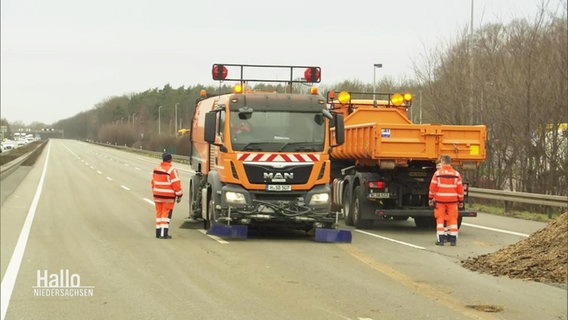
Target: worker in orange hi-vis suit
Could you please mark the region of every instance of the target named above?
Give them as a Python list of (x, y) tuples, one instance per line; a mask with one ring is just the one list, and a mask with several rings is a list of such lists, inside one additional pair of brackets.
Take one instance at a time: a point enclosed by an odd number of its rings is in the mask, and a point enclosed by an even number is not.
[[(451, 157), (448, 155), (442, 155), (440, 159), (441, 166), (433, 175), (429, 188), (429, 205), (434, 208), (434, 215), (436, 219), (436, 245), (443, 245), (448, 239), (452, 246), (456, 246), (458, 234), (458, 207), (463, 209), (464, 191), (460, 173), (451, 166)], [(445, 225), (448, 230), (445, 230)]]
[(183, 195), (181, 185), (181, 181), (178, 174), (177, 169), (172, 166), (172, 155), (168, 153), (162, 153), (162, 162), (154, 169), (151, 183), (156, 213), (156, 238), (165, 239), (171, 239), (171, 235), (168, 234), (169, 226), (175, 202), (180, 202)]

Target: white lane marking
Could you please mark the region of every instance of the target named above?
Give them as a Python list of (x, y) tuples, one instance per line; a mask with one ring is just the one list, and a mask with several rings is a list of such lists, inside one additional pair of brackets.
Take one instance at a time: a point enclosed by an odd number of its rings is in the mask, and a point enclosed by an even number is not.
[(123, 185), (121, 185), (122, 188), (128, 191), (130, 191), (130, 188), (127, 187)]
[(103, 173), (99, 170), (97, 170), (97, 172), (99, 175)]
[[(501, 229), (488, 227), (472, 224), (466, 223), (462, 223), (462, 227), (464, 225), (470, 227), (481, 229), (498, 232), (508, 234), (524, 237), (529, 237), (530, 235), (522, 233), (515, 232)], [(425, 248), (423, 247), (412, 244), (389, 238), (372, 233), (356, 229), (354, 231), (374, 237), (393, 242), (411, 247), (418, 249), (425, 250)]]
[(426, 248), (412, 244), (405, 242), (404, 242), (390, 238), (389, 238), (361, 230), (355, 229), (354, 231), (364, 234), (374, 237), (389, 241), (400, 244), (408, 246), (414, 248), (422, 250), (426, 250), (424, 249)]
[(229, 244), (229, 242), (224, 240), (219, 237), (214, 235), (210, 235), (206, 233), (207, 231), (202, 229), (198, 230), (198, 231), (207, 236), (213, 239), (222, 244)]
[(45, 177), (49, 160), (51, 143), (49, 143), (45, 162), (38, 186), (21, 231), (13, 253), (1, 283), (1, 310), (0, 319), (5, 319), (6, 314), (11, 297), (23, 257), (33, 221), (42, 191)]
[(106, 179), (110, 181), (114, 180), (112, 178), (107, 176)]
[(83, 159), (77, 154), (70, 149), (65, 145), (63, 146), (78, 159), (80, 159), (80, 161), (85, 163), (85, 160)]
[(152, 205), (156, 205), (155, 204), (152, 200), (145, 198), (142, 199)]
[(463, 223), (461, 224), (470, 227), (481, 229), (498, 232), (514, 235), (524, 237), (529, 237), (530, 235), (528, 234), (520, 233), (506, 230), (489, 227), (482, 226), (468, 223)]

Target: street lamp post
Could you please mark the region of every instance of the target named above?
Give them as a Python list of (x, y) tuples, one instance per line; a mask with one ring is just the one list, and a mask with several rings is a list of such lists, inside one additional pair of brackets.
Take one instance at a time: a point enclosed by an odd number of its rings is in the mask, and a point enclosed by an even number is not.
[(159, 113), (158, 126), (158, 130), (160, 136), (161, 134), (161, 110), (162, 106), (160, 104), (159, 109)]
[(174, 135), (177, 135), (178, 131), (177, 113), (177, 108), (179, 104), (180, 103), (176, 103), (175, 106), (175, 131)]
[(382, 64), (378, 63), (377, 63), (373, 65), (373, 97), (374, 105), (376, 105), (375, 95), (376, 91), (376, 69), (378, 68), (382, 68)]
[(473, 79), (474, 71), (473, 48), (473, 32), (474, 4), (474, 0), (471, 0), (471, 7), (470, 14), (471, 12), (470, 23), (470, 32), (468, 40), (468, 49), (469, 67), (470, 65), (469, 72), (470, 89), (469, 100), (469, 104), (468, 113), (470, 124), (473, 124), (473, 101), (474, 83)]

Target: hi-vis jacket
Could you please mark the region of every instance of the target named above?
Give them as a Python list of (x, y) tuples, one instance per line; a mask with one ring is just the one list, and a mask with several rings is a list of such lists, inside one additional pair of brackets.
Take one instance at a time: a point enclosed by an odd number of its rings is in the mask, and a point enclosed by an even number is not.
[(181, 182), (177, 171), (170, 162), (161, 162), (153, 171), (153, 175), (151, 183), (154, 200), (154, 202), (174, 202), (176, 197), (181, 197), (183, 194), (181, 186)]
[(464, 191), (460, 173), (454, 169), (451, 165), (444, 165), (436, 171), (432, 178), (429, 189), (429, 199), (434, 199), (437, 203), (446, 204), (462, 202), (464, 201)]

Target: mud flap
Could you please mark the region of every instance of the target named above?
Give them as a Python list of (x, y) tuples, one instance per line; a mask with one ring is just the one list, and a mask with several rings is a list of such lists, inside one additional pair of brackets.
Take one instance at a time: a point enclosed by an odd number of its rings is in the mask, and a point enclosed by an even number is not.
[(352, 239), (352, 234), (350, 230), (329, 229), (327, 228), (315, 228), (315, 242), (336, 242), (351, 243)]
[(231, 238), (246, 239), (248, 234), (248, 225), (230, 225), (217, 223), (213, 223), (207, 232), (207, 234), (217, 236), (223, 238)]

